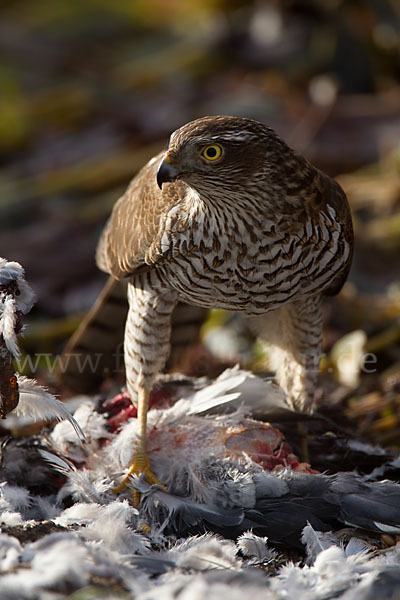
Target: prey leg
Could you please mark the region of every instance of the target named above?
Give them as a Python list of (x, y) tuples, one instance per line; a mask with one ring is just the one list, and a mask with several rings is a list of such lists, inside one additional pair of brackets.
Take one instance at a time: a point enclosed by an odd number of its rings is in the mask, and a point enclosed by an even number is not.
[[(141, 386), (138, 391), (138, 438), (127, 474), (119, 485), (114, 488), (113, 492), (117, 494), (124, 490), (128, 485), (132, 475), (139, 475), (143, 473), (147, 481), (151, 484), (158, 484), (167, 492), (166, 486), (160, 482), (151, 470), (150, 463), (146, 450), (147, 416), (149, 397), (149, 390)], [(136, 506), (140, 504), (140, 493), (135, 490), (131, 491), (133, 501)]]

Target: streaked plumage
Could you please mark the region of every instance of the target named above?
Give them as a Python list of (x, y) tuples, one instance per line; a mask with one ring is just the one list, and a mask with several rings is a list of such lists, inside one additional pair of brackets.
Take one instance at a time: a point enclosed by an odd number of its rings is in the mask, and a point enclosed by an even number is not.
[(320, 306), (322, 294), (334, 294), (340, 289), (347, 275), (351, 261), (353, 238), (350, 212), (346, 198), (339, 185), (289, 148), (271, 129), (253, 120), (235, 117), (206, 117), (187, 124), (172, 134), (168, 151), (153, 158), (134, 179), (125, 194), (116, 204), (98, 245), (97, 260), (98, 266), (116, 279), (128, 279), (129, 308), (125, 332), (125, 362), (128, 391), (134, 401), (139, 395), (139, 421), (144, 440), (148, 394), (155, 376), (162, 368), (169, 353), (171, 315), (178, 301), (206, 308), (217, 307), (239, 311), (249, 318), (250, 326), (273, 347), (272, 362), (290, 406), (302, 410), (312, 410), (314, 388), (321, 350), (322, 323)]

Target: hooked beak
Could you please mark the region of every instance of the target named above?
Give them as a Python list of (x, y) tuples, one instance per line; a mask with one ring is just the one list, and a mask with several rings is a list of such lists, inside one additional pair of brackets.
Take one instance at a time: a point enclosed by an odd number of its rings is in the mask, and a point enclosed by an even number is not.
[(168, 182), (175, 180), (182, 172), (167, 160), (169, 159), (164, 159), (160, 164), (157, 173), (157, 183), (159, 188), (162, 189), (162, 184)]

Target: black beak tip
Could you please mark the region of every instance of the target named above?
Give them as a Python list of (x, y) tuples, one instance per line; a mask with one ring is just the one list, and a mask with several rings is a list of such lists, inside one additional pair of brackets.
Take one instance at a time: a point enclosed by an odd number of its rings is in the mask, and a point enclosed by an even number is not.
[(160, 164), (157, 173), (157, 185), (161, 190), (163, 183), (171, 182), (177, 178), (180, 173), (178, 169), (164, 160)]
[(165, 180), (161, 171), (161, 164), (159, 168), (158, 167), (157, 175), (156, 180), (157, 178), (157, 184), (160, 189), (162, 189), (162, 186), (165, 181)]

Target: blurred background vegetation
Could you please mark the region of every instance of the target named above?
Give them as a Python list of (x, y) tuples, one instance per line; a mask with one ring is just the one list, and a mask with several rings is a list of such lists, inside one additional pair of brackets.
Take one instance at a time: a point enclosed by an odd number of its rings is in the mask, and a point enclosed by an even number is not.
[[(94, 252), (97, 239), (112, 206), (136, 171), (167, 142), (170, 132), (187, 121), (208, 114), (230, 114), (255, 118), (273, 127), (290, 144), (326, 172), (337, 177), (349, 196), (354, 216), (357, 241), (353, 270), (341, 296), (326, 303), (325, 357), (322, 364), (321, 397), (343, 404), (361, 432), (388, 445), (399, 445), (400, 419), (400, 16), (398, 0), (114, 0), (2, 0), (0, 14), (0, 255), (21, 262), (38, 297), (24, 340), (24, 352), (57, 354), (101, 289), (105, 277), (95, 269)], [(265, 370), (264, 360), (232, 317), (214, 314), (204, 333), (208, 345), (223, 354), (219, 359), (235, 361), (243, 355), (249, 364)], [(42, 364), (44, 382), (53, 383), (46, 364)], [(374, 355), (362, 370), (364, 354)], [(227, 321), (232, 327), (220, 329)]]

